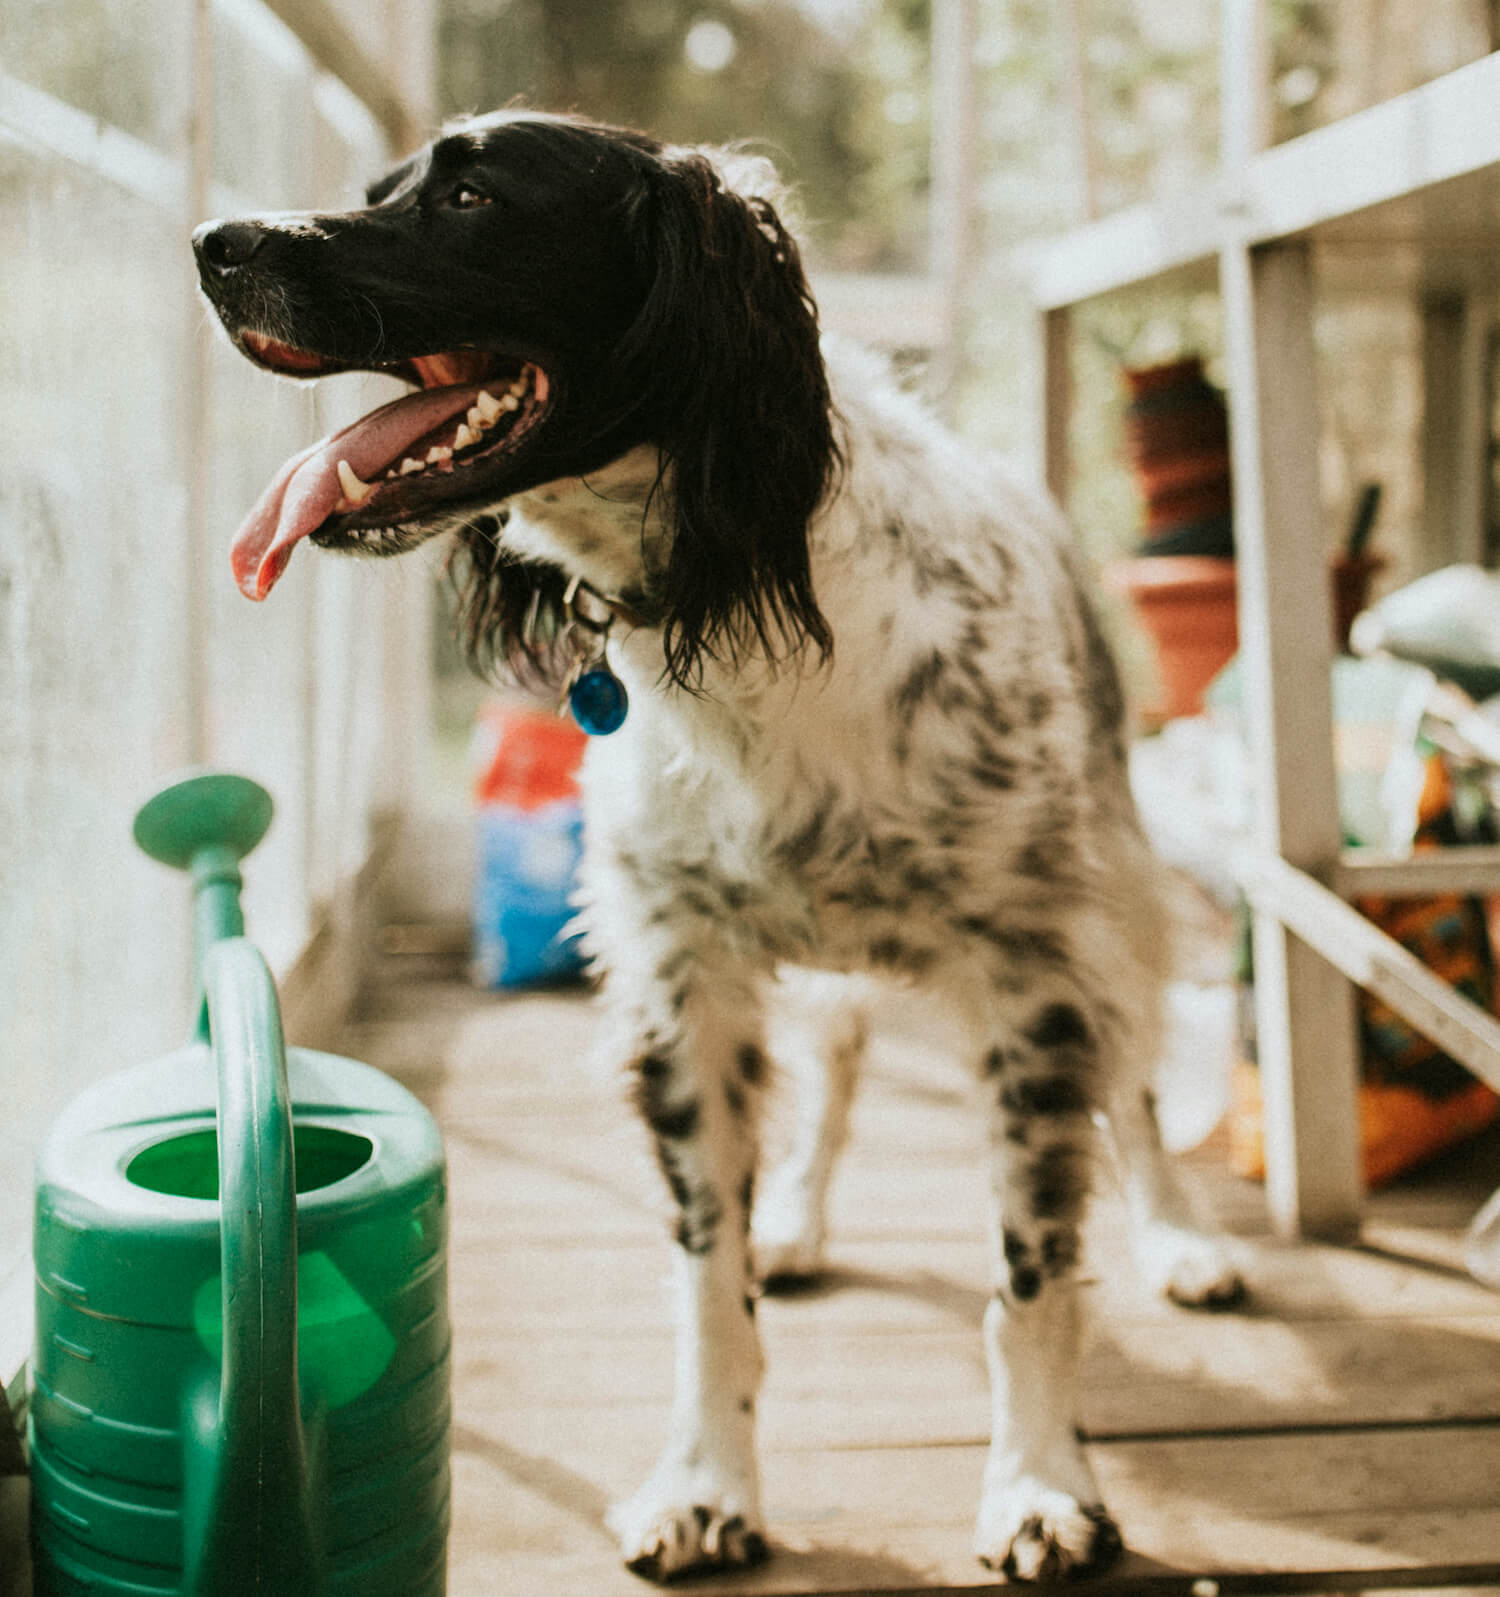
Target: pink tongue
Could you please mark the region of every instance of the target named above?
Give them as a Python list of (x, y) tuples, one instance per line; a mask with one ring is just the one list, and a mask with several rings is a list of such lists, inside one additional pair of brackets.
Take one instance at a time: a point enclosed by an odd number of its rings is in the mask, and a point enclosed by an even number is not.
[(320, 526), (345, 497), (336, 468), (342, 459), (359, 478), (373, 481), (418, 440), (448, 420), (466, 412), (479, 391), (476, 384), (428, 390), (393, 401), (288, 459), (258, 500), (233, 539), (230, 562), (237, 585), (248, 598), (264, 599), (284, 570), (297, 543)]

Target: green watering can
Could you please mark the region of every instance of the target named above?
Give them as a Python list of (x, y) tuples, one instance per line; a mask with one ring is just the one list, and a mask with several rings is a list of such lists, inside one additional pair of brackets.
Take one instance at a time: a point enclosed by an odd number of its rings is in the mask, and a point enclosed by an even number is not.
[(135, 838), (147, 855), (192, 874), (201, 995), (195, 1040), (171, 1055), (105, 1079), (65, 1108), (40, 1155), (35, 1208), (36, 1336), (30, 1416), (36, 1597), (441, 1597), (445, 1587), (450, 1435), (444, 1155), (435, 1122), (411, 1094), (372, 1067), (325, 1053), (284, 1046), (277, 994), (262, 956), (243, 935), (239, 862), (264, 836), (273, 808), (266, 791), (242, 777), (206, 773), (163, 790), (136, 815)]

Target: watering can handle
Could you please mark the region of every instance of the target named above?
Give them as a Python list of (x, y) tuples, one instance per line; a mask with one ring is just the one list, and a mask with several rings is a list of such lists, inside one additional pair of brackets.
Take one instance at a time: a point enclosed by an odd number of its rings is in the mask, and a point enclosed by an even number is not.
[(217, 1409), (202, 1416), (199, 1452), (212, 1479), (185, 1527), (189, 1597), (251, 1592), (261, 1597), (304, 1597), (322, 1590), (312, 1519), (297, 1370), (297, 1240), (290, 1095), (279, 1007), (271, 974), (256, 947), (243, 937), (226, 937), (204, 950), (203, 975), (217, 1072), (223, 1298), (223, 1359)]

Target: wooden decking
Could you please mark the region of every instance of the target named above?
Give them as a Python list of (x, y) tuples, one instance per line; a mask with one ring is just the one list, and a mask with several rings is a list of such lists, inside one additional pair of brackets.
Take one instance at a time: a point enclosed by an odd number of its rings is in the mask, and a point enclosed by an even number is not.
[[(1133, 1282), (1117, 1217), (1106, 1203), (1092, 1238), (1092, 1340), (1081, 1414), (1095, 1468), (1131, 1553), (1096, 1589), (1174, 1591), (1211, 1578), (1224, 1590), (1337, 1591), (1500, 1583), (1500, 1300), (1463, 1275), (1456, 1246), (1462, 1226), (1500, 1176), (1500, 1139), (1490, 1139), (1375, 1200), (1360, 1249), (1284, 1248), (1265, 1237), (1259, 1190), (1228, 1176), (1214, 1151), (1194, 1155), (1195, 1177), (1246, 1245), (1254, 1299), (1243, 1312), (1202, 1316), (1153, 1301)], [(655, 1173), (607, 1065), (593, 1060), (594, 1010), (581, 995), (495, 997), (430, 971), (423, 980), (392, 980), (342, 1046), (403, 1079), (433, 1107), (447, 1134), (452, 1180), (452, 1302), (456, 1321), (454, 1503), (450, 1589), (455, 1597), (640, 1597), (648, 1588), (620, 1568), (603, 1521), (606, 1504), (638, 1482), (663, 1438), (671, 1372), (667, 1237)], [(762, 1404), (764, 1493), (775, 1556), (761, 1571), (675, 1590), (768, 1593), (969, 1589), (992, 1581), (968, 1551), (989, 1413), (978, 1327), (987, 1294), (979, 1133), (959, 1071), (909, 1034), (876, 1044), (835, 1193), (831, 1275), (818, 1289), (762, 1304), (769, 1368)]]

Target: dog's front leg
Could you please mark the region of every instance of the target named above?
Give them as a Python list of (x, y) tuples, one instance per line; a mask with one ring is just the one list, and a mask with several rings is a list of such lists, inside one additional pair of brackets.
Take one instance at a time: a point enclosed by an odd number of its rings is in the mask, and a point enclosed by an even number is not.
[(760, 1562), (767, 1551), (761, 1523), (754, 1429), (762, 1360), (751, 1285), (748, 1233), (755, 1167), (757, 1097), (766, 1069), (758, 1007), (751, 992), (728, 978), (709, 979), (705, 971), (678, 988), (665, 1012), (676, 1012), (672, 1023), (650, 1026), (634, 1065), (639, 1102), (674, 1202), (678, 1311), (675, 1389), (669, 1441), (654, 1472), (636, 1494), (610, 1513), (628, 1567), (661, 1581), (693, 1568), (744, 1566)]
[(978, 1519), (976, 1549), (983, 1562), (1018, 1580), (1057, 1580), (1090, 1571), (1110, 1561), (1120, 1549), (1119, 1533), (1106, 1512), (1075, 1432), (1077, 1380), (1081, 1351), (1081, 1314), (1075, 1270), (1097, 1134), (1091, 1115), (1105, 1065), (1096, 1008), (1091, 1012), (1070, 996), (1034, 1003), (1013, 1029), (990, 1030), (981, 1058), (988, 1095), (995, 1292), (986, 1311), (983, 1334), (992, 1389), (993, 1427)]

